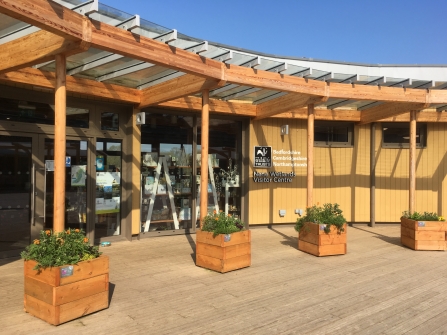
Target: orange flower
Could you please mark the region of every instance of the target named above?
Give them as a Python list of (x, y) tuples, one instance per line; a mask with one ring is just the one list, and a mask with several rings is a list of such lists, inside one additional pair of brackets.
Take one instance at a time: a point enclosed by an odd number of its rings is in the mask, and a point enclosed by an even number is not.
[(224, 211), (222, 210), (218, 211), (221, 213)]
[(218, 221), (218, 217), (216, 217), (215, 220)]
[(50, 236), (51, 232), (50, 230), (46, 230), (45, 232), (47, 236)]
[(66, 234), (70, 234), (70, 230), (68, 230), (67, 229)]
[(86, 237), (83, 239), (84, 243), (87, 243), (88, 242), (88, 238)]
[(216, 214), (217, 213), (215, 209), (213, 212), (213, 214)]
[(35, 239), (33, 243), (36, 245), (40, 244), (40, 240), (36, 239)]
[(75, 232), (79, 233), (81, 231), (79, 229), (75, 229)]
[(231, 214), (228, 214), (228, 217), (231, 217)]

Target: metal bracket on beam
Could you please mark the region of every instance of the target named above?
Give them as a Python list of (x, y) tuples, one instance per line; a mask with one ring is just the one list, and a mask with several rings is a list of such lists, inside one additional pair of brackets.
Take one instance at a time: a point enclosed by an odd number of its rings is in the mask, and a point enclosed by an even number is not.
[(124, 21), (120, 23), (120, 24), (116, 26), (119, 27), (123, 29), (128, 31), (132, 31), (133, 29), (141, 27), (140, 26), (140, 16), (138, 15), (136, 15)]
[(354, 75), (343, 80), (337, 83), (344, 83), (351, 84), (355, 83), (359, 81), (359, 75), (357, 74), (355, 75)]
[(413, 87), (413, 88), (422, 89), (430, 89), (434, 87), (435, 85), (436, 84), (432, 81), (429, 81), (421, 85)]
[(334, 74), (331, 72), (329, 72), (319, 77), (314, 78), (314, 80), (328, 81), (333, 80), (334, 78)]
[(297, 72), (290, 74), (290, 76), (295, 76), (304, 78), (312, 75), (312, 68), (306, 68), (308, 69), (301, 70)]
[(184, 49), (185, 50), (189, 51), (193, 53), (200, 54), (200, 53), (208, 51), (208, 41), (203, 41), (203, 42), (193, 45)]
[(386, 77), (382, 77), (375, 79), (369, 82), (365, 83), (365, 85), (374, 85), (378, 86), (382, 85), (386, 83)]
[(405, 87), (413, 85), (412, 84), (412, 79), (408, 78), (409, 79), (406, 79), (396, 83), (394, 83), (388, 86), (389, 87), (403, 87), (401, 88)]
[(447, 111), (447, 105), (445, 105), (443, 106), (438, 107), (437, 106), (436, 111), (439, 112)]
[(177, 31), (176, 29), (172, 29), (174, 30), (165, 33), (153, 38), (153, 39), (167, 44), (168, 43), (173, 41), (177, 39)]
[(241, 66), (253, 68), (255, 68), (260, 65), (261, 65), (261, 58), (258, 56), (243, 64)]
[(214, 59), (221, 62), (225, 62), (231, 60), (233, 57), (233, 51), (230, 50), (218, 56), (212, 58)]
[(82, 15), (83, 15), (87, 16), (91, 14), (99, 11), (99, 1), (97, 0), (94, 0), (87, 2), (74, 7), (70, 10), (72, 10)]
[(447, 82), (445, 83), (435, 87), (434, 89), (447, 89)]
[(282, 73), (288, 70), (288, 64), (286, 63), (282, 63), (266, 70), (266, 71), (273, 72)]

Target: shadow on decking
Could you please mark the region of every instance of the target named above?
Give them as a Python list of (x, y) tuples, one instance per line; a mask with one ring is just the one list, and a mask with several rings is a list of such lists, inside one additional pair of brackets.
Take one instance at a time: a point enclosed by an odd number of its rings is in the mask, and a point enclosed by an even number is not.
[(382, 240), (385, 242), (395, 245), (402, 246), (400, 236), (394, 237), (389, 236), (381, 234), (364, 229), (360, 228), (361, 227), (350, 226), (350, 229), (355, 229), (374, 235), (374, 237)]
[(194, 240), (191, 235), (192, 234), (187, 234), (185, 235), (192, 250), (191, 257), (195, 265), (196, 259), (196, 244)]
[(284, 239), (285, 240), (281, 241), (281, 244), (285, 245), (298, 249), (298, 237), (291, 237), (285, 234), (280, 232), (275, 229), (270, 225), (269, 224), (268, 229), (282, 236)]

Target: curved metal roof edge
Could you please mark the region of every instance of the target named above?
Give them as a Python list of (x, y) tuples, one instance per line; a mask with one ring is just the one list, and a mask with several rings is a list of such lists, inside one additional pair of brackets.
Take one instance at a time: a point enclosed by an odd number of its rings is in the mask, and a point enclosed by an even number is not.
[(447, 68), (447, 64), (375, 64), (363, 63), (351, 62), (339, 61), (327, 60), (311, 58), (303, 57), (283, 56), (272, 54), (265, 53), (228, 45), (211, 41), (207, 42), (218, 47), (246, 53), (254, 54), (259, 56), (275, 58), (295, 60), (302, 61), (310, 61), (315, 62), (335, 64), (348, 65), (362, 66), (371, 67), (438, 67)]

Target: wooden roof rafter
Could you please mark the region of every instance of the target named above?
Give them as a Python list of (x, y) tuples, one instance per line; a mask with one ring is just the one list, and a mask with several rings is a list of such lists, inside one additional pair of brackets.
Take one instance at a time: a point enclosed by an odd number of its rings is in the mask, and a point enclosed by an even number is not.
[[(0, 0), (0, 12), (31, 24), (66, 38), (81, 40), (97, 48), (195, 75), (207, 78), (225, 81), (245, 86), (256, 87), (292, 93), (298, 93), (329, 98), (397, 102), (426, 103), (428, 91), (420, 89), (412, 89), (397, 87), (371, 86), (331, 82), (329, 83), (260, 70), (227, 64), (180, 49), (168, 45), (101, 22), (89, 19), (56, 3), (43, 0)], [(447, 103), (447, 91), (438, 90), (431, 95), (431, 103)]]

